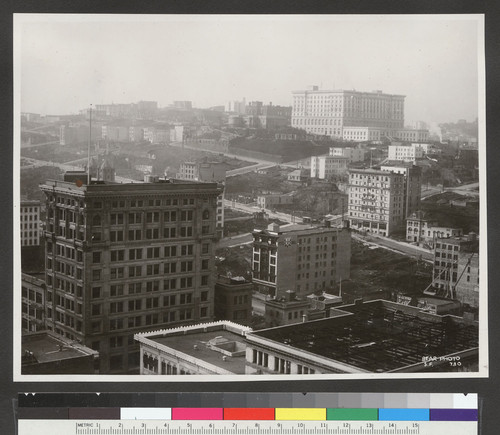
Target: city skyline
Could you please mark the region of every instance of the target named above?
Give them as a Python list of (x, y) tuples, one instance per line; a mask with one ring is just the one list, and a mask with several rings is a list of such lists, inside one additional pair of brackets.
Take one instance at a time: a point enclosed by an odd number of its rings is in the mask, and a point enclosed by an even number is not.
[(481, 90), (481, 73), (484, 69), (480, 55), (483, 42), (482, 19), (477, 15), (385, 16), (285, 15), (255, 16), (193, 16), (53, 15), (19, 15), (15, 16), (14, 40), (15, 46), (15, 88), (20, 111), (48, 114), (65, 114), (76, 113), (92, 104), (121, 103), (154, 100), (164, 107), (176, 100), (192, 100), (194, 106), (202, 108), (226, 104), (231, 100), (257, 100), (278, 105), (292, 105), (292, 92), (316, 84), (322, 89), (355, 89), (359, 91), (382, 90), (387, 93), (405, 95), (405, 121), (450, 122), (462, 119), (473, 121), (478, 115)]

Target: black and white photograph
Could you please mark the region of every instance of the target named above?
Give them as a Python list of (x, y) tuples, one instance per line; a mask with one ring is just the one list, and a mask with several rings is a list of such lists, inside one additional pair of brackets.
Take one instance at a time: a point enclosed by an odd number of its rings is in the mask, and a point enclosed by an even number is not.
[(168, 15), (14, 14), (14, 287), (14, 381), (240, 381), (326, 379), (468, 378), (488, 376), (485, 74), (484, 15)]

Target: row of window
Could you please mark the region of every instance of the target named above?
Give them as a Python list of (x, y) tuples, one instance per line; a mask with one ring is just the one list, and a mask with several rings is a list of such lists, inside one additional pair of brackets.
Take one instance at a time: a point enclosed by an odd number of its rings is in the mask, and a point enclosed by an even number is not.
[[(173, 245), (158, 247), (141, 248), (110, 250), (110, 262), (117, 262), (126, 261), (125, 257), (127, 252), (127, 260), (158, 259), (181, 256), (194, 256), (194, 246), (192, 243), (187, 245)], [(103, 251), (94, 251), (92, 254), (92, 262), (95, 264), (101, 264), (103, 261)], [(201, 254), (205, 255), (210, 253), (210, 243), (203, 243), (201, 247)]]
[[(178, 199), (162, 199), (138, 200), (137, 199), (131, 200), (116, 200), (111, 202), (111, 208), (126, 208), (130, 207), (137, 208), (135, 207), (141, 208), (146, 206), (149, 207), (175, 206), (182, 205), (195, 205), (195, 198), (183, 198), (182, 200)], [(103, 208), (103, 202), (98, 200), (92, 202), (92, 207), (98, 209)]]

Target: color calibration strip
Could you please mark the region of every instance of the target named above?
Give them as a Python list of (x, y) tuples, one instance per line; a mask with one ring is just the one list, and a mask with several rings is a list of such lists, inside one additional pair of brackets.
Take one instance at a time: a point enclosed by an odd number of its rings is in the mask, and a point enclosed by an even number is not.
[(22, 418), (35, 419), (59, 419), (82, 420), (193, 420), (217, 421), (226, 420), (267, 421), (271, 420), (280, 421), (478, 421), (478, 409), (415, 409), (341, 408), (137, 408), (87, 408), (72, 408), (60, 409), (56, 417), (53, 412), (47, 412), (43, 415), (26, 415)]

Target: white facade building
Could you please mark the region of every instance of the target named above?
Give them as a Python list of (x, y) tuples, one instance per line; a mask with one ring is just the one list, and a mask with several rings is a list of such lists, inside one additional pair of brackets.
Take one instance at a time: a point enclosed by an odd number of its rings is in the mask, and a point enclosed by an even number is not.
[(409, 162), (414, 162), (418, 159), (423, 158), (424, 154), (424, 149), (418, 144), (414, 143), (410, 145), (396, 144), (388, 146), (388, 158), (389, 160)]
[(381, 91), (369, 92), (360, 92), (353, 90), (319, 90), (318, 86), (312, 86), (309, 90), (293, 91), (292, 127), (302, 129), (309, 133), (339, 138), (343, 138), (344, 127), (376, 127), (390, 129), (402, 129), (404, 125), (404, 102), (405, 96), (399, 95), (386, 94)]
[(330, 147), (329, 154), (331, 156), (341, 157), (345, 157), (349, 159), (349, 163), (364, 161), (366, 152), (366, 150), (362, 148), (337, 147)]
[(402, 225), (404, 220), (405, 188), (405, 180), (403, 174), (378, 170), (360, 170), (349, 170), (348, 210), (350, 225), (352, 229), (388, 236)]
[(343, 139), (347, 141), (353, 141), (360, 142), (371, 141), (376, 142), (380, 141), (381, 137), (381, 128), (359, 127), (345, 127), (343, 130)]
[(332, 176), (339, 175), (346, 173), (349, 160), (347, 157), (339, 156), (324, 155), (322, 156), (311, 156), (311, 178), (328, 179)]

